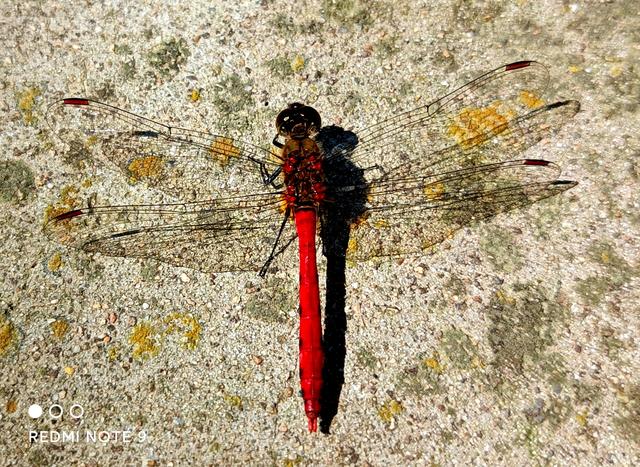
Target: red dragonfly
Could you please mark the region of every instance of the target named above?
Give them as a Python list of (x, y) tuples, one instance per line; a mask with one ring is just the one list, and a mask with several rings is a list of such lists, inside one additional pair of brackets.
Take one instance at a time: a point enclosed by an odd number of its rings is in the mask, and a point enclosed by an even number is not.
[(84, 98), (64, 98), (52, 104), (47, 115), (50, 126), (71, 149), (90, 148), (123, 171), (133, 184), (140, 180), (180, 201), (163, 204), (94, 206), (51, 213), (44, 229), (61, 243), (111, 256), (151, 258), (208, 272), (257, 270), (263, 275), (291, 250), (290, 246), (298, 237), (300, 278), (300, 381), (309, 431), (316, 431), (323, 383), (323, 346), (316, 252), (316, 232), (322, 238), (324, 255), (337, 255), (356, 260), (421, 254), (465, 225), (554, 196), (574, 186), (576, 182), (558, 179), (560, 167), (543, 159), (518, 159), (516, 155), (554, 132), (579, 111), (579, 103), (571, 100), (545, 104), (540, 96), (548, 80), (547, 68), (535, 61), (520, 61), (496, 68), (437, 100), (391, 117), (361, 131), (349, 132), (335, 126), (323, 127), (317, 110), (296, 102), (277, 115), (274, 148), (266, 149), (230, 137), (169, 126), (95, 100)]

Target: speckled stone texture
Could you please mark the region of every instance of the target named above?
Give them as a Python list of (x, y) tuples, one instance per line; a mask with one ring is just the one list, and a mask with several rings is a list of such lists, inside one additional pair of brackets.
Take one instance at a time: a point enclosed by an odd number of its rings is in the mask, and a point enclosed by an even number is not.
[[(0, 1), (0, 259), (0, 465), (192, 465), (245, 463), (260, 465), (567, 465), (638, 464), (640, 439), (639, 106), (640, 24), (636, 1), (313, 1), (74, 2)], [(578, 99), (583, 109), (555, 136), (529, 150), (525, 157), (555, 160), (563, 169), (563, 177), (580, 183), (562, 195), (460, 230), (425, 257), (347, 265), (344, 383), (329, 434), (309, 434), (297, 385), (297, 270), (283, 267), (263, 279), (252, 273), (208, 274), (151, 261), (91, 255), (64, 247), (42, 234), (45, 211), (56, 205), (85, 205), (92, 196), (103, 202), (152, 202), (156, 194), (101, 162), (80, 145), (63, 148), (44, 121), (48, 104), (64, 96), (92, 97), (174, 125), (229, 134), (267, 147), (273, 137), (273, 118), (292, 100), (315, 105), (326, 123), (358, 128), (439, 96), (487, 70), (524, 58), (546, 63), (551, 77), (545, 100)], [(82, 439), (62, 442), (29, 441), (29, 430), (79, 432)], [(86, 431), (112, 431), (109, 442), (85, 440)], [(63, 407), (63, 418), (54, 421), (47, 410), (54, 403)], [(32, 420), (26, 410), (37, 402), (46, 412)], [(81, 420), (68, 413), (74, 403), (85, 408)], [(319, 263), (322, 289), (327, 266), (323, 257)]]

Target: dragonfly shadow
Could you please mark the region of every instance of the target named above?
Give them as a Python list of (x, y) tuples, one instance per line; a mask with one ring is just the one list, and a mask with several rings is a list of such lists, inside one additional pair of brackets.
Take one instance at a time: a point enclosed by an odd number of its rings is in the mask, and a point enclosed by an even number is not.
[(345, 311), (346, 283), (345, 269), (351, 226), (365, 211), (367, 187), (364, 175), (364, 170), (356, 166), (348, 157), (352, 149), (357, 146), (358, 138), (354, 133), (337, 126), (327, 126), (322, 128), (315, 138), (322, 148), (325, 155), (324, 170), (327, 189), (327, 200), (321, 213), (321, 238), (323, 246), (323, 253), (327, 260), (326, 283), (326, 303), (324, 323), (323, 345), (325, 354), (323, 373), (323, 387), (320, 418), (320, 431), (328, 435), (333, 418), (337, 413), (342, 388), (344, 384), (344, 366), (346, 354), (346, 342), (347, 320)]

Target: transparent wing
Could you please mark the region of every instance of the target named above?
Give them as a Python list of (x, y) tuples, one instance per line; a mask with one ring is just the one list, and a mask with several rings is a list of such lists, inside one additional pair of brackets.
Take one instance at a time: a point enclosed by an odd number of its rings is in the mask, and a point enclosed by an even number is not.
[(85, 158), (94, 153), (117, 166), (133, 184), (142, 182), (186, 201), (258, 193), (268, 190), (270, 176), (280, 170), (279, 154), (229, 137), (216, 135), (210, 133), (169, 126), (101, 102), (83, 98), (66, 98), (55, 102), (48, 108), (47, 121), (52, 130), (64, 142), (68, 144), (67, 157)]
[(280, 193), (268, 193), (251, 196), (223, 198), (204, 202), (166, 204), (92, 207), (65, 212), (50, 219), (45, 226), (45, 232), (59, 242), (89, 252), (99, 252), (105, 255), (142, 258), (152, 258), (175, 265), (187, 267), (206, 272), (258, 270), (281, 255), (295, 238), (295, 231), (282, 213)]
[(405, 177), (402, 181), (395, 179), (378, 182), (371, 190), (371, 202), (362, 221), (354, 226), (351, 231), (348, 252), (348, 257), (355, 260), (364, 260), (375, 257), (404, 255), (424, 253), (432, 246), (444, 240), (460, 228), (501, 213), (528, 206), (540, 200), (560, 193), (574, 186), (575, 182), (556, 179), (560, 172), (559, 168), (551, 162), (531, 159), (482, 165), (427, 177)]
[[(420, 253), (449, 236), (458, 229), (473, 222), (528, 205), (571, 188), (575, 183), (556, 179), (560, 172), (557, 166), (547, 161), (530, 159), (516, 160), (518, 154), (557, 131), (579, 111), (579, 103), (575, 101), (565, 101), (542, 106), (497, 125), (476, 126), (471, 141), (464, 139), (438, 151), (414, 154), (401, 160), (388, 158), (386, 169), (376, 164), (361, 170), (340, 170), (331, 197), (351, 205), (342, 209), (343, 217), (352, 224), (348, 254), (351, 259), (363, 260), (378, 256), (390, 256)], [(359, 174), (360, 177), (344, 177), (345, 173)], [(352, 164), (351, 158), (343, 158), (348, 164)]]
[[(548, 82), (548, 71), (543, 65), (534, 61), (523, 61), (501, 66), (483, 75), (433, 102), (399, 114), (356, 132), (359, 141), (357, 146), (342, 148), (352, 161), (363, 167), (376, 165), (386, 170), (406, 160), (424, 157), (457, 143), (468, 150), (503, 132), (513, 121), (535, 109), (543, 106), (542, 94)], [(499, 137), (493, 141), (492, 147), (485, 150), (490, 153), (508, 149), (510, 142), (502, 142)]]

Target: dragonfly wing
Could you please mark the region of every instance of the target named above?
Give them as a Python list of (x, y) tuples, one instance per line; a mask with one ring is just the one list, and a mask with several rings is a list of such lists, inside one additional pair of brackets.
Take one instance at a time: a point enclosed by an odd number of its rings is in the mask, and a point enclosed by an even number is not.
[(526, 160), (513, 160), (515, 155), (555, 132), (579, 110), (579, 104), (574, 101), (565, 101), (539, 107), (510, 121), (510, 126), (499, 132), (477, 133), (483, 144), (469, 145), (455, 143), (444, 149), (431, 152), (416, 152), (388, 170), (376, 165), (358, 170), (349, 157), (330, 158), (327, 167), (328, 178), (335, 178), (335, 193), (329, 196), (340, 200), (339, 218), (354, 226), (350, 233), (349, 255), (355, 259), (365, 259), (375, 256), (389, 256), (423, 252), (432, 245), (446, 238), (458, 229), (473, 222), (534, 203), (538, 200), (561, 192), (573, 186), (573, 182), (555, 181), (560, 172), (557, 166), (546, 161)]
[[(513, 118), (499, 132), (495, 129), (476, 133), (476, 139), (470, 142), (465, 140), (451, 145), (443, 150), (427, 153), (424, 157), (417, 146), (426, 142), (417, 142), (409, 146), (412, 150), (412, 157), (406, 159), (387, 171), (387, 176), (391, 178), (401, 178), (406, 175), (427, 177), (472, 167), (512, 160), (522, 153), (542, 140), (553, 135), (578, 112), (580, 107), (578, 101), (562, 101), (540, 107), (523, 115)], [(481, 139), (483, 144), (474, 144)]]
[(117, 166), (133, 184), (142, 182), (187, 201), (261, 192), (269, 189), (265, 184), (265, 180), (280, 168), (279, 156), (271, 151), (229, 137), (198, 131), (169, 126), (101, 102), (82, 98), (67, 98), (55, 102), (48, 108), (47, 121), (52, 130), (64, 142), (68, 144), (67, 154), (98, 154), (102, 158)]
[[(473, 80), (465, 85), (430, 103), (396, 115), (357, 132), (359, 143), (343, 150), (354, 162), (363, 167), (376, 165), (389, 169), (419, 154), (428, 154), (442, 150), (456, 143), (467, 150), (484, 143), (495, 135), (507, 136), (512, 122), (516, 121), (519, 117), (543, 106), (542, 94), (548, 82), (548, 70), (542, 64), (532, 61), (522, 61), (499, 67)], [(510, 142), (497, 138), (493, 140), (494, 149), (508, 149)]]
[(219, 199), (203, 202), (150, 205), (108, 206), (83, 208), (60, 214), (50, 219), (45, 226), (46, 233), (61, 243), (81, 249), (87, 252), (98, 252), (110, 256), (152, 258), (178, 266), (183, 266), (206, 272), (258, 270), (270, 259), (270, 255), (278, 239), (277, 252), (282, 253), (295, 237), (295, 231), (291, 227), (291, 222), (283, 222), (285, 218), (280, 208), (280, 195), (269, 193), (250, 197)]
[(429, 248), (451, 236), (457, 229), (502, 213), (528, 206), (540, 200), (561, 193), (577, 184), (571, 181), (557, 180), (560, 170), (555, 164), (541, 160), (517, 160), (483, 165), (428, 177), (404, 177), (400, 179), (387, 179), (373, 185), (370, 194), (371, 203), (362, 221), (353, 227), (350, 234), (348, 257), (355, 260), (364, 260), (374, 257), (383, 257), (426, 253)]

